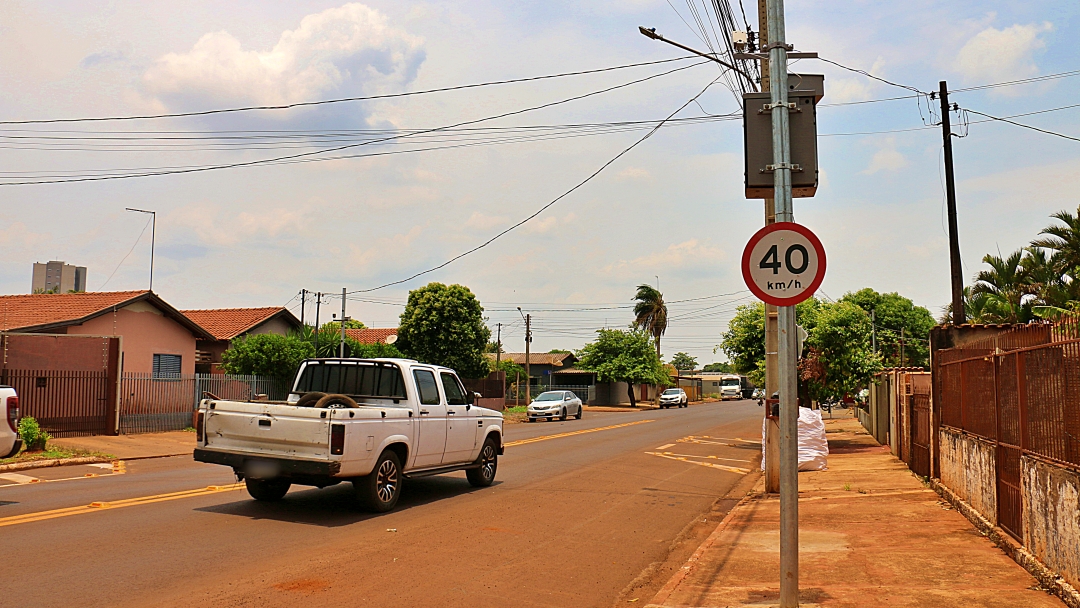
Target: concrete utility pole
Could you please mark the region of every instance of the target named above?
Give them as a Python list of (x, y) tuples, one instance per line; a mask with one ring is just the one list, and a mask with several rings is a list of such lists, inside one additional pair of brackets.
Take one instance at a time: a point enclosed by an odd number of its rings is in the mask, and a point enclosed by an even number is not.
[(525, 346), (525, 351), (526, 357), (525, 361), (526, 381), (526, 403), (531, 403), (531, 382), (530, 359), (530, 344), (532, 340), (531, 331), (531, 314), (526, 315), (522, 313), (522, 309), (518, 306), (519, 314), (523, 314), (523, 318), (526, 323)]
[[(765, 303), (765, 360), (766, 368), (765, 397), (768, 399), (779, 390), (777, 367), (778, 345), (778, 313), (775, 305)], [(780, 492), (779, 473), (779, 439), (780, 431), (778, 421), (767, 417), (764, 422), (765, 426), (765, 492), (776, 493)], [(764, 49), (768, 44), (768, 14), (766, 0), (758, 0), (759, 18), (759, 48)], [(765, 225), (770, 225), (776, 222), (775, 198), (765, 198), (764, 202), (765, 206)], [(761, 91), (770, 92), (771, 81), (769, 77), (769, 63), (767, 59), (761, 59)]]
[(301, 294), (302, 303), (301, 314), (301, 323), (303, 327), (305, 320), (306, 298), (306, 289), (302, 289)]
[[(784, 306), (778, 308), (778, 372), (780, 399), (780, 608), (793, 608), (798, 606), (798, 455), (797, 352), (795, 306)], [(766, 0), (767, 24), (767, 44), (761, 49), (769, 51), (768, 69), (769, 81), (778, 85), (770, 86), (774, 161), (773, 165), (776, 218), (778, 222), (794, 222), (792, 198), (789, 121), (787, 57), (783, 0)]]
[(944, 159), (950, 246), (950, 255), (953, 321), (953, 325), (960, 325), (965, 323), (966, 319), (963, 296), (963, 279), (958, 237), (955, 185), (953, 165), (952, 142), (950, 110), (947, 85), (946, 81), (939, 81), (939, 91), (941, 111), (941, 120), (944, 148)]
[(497, 370), (501, 362), (501, 349), (502, 351), (501, 342), (501, 323), (497, 323), (497, 350), (496, 354)]
[(318, 358), (319, 332), (319, 316), (321, 304), (322, 294), (321, 292), (317, 292), (316, 310), (315, 325), (315, 338), (314, 342), (315, 348), (315, 357)]
[(872, 352), (876, 353), (876, 318), (875, 311), (873, 310), (871, 311), (872, 333)]
[(342, 292), (341, 316), (340, 325), (340, 334), (339, 357), (344, 359), (345, 339), (346, 307), (346, 299), (347, 295), (346, 288), (342, 287)]

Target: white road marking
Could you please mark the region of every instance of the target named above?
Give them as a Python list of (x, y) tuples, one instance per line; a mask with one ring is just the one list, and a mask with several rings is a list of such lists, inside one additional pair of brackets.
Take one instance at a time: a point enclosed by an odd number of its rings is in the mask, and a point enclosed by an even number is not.
[(0, 479), (12, 482), (18, 484), (26, 484), (41, 481), (37, 478), (16, 473), (5, 473), (0, 475)]
[(109, 462), (104, 463), (92, 463), (87, 466), (105, 469), (113, 469), (113, 463)]
[(749, 469), (705, 462), (700, 462), (683, 457), (654, 452), (645, 452), (648, 454), (660, 457), (696, 465), (719, 469), (729, 472), (745, 475), (751, 471)]
[(735, 462), (749, 463), (752, 461), (745, 459), (736, 459), (726, 458), (710, 455), (691, 455), (668, 452), (663, 453), (670, 456), (676, 456), (688, 458), (695, 458), (706, 459), (721, 460)]
[(676, 444), (670, 443), (658, 447), (657, 450), (663, 450), (674, 446)]

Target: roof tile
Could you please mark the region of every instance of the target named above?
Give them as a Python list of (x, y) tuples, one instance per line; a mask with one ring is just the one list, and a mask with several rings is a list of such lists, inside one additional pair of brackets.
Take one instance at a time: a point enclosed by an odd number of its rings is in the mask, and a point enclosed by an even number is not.
[(57, 294), (32, 294), (0, 296), (0, 330), (14, 330), (68, 322), (72, 324), (93, 314), (127, 302), (148, 293), (145, 289), (135, 291), (101, 292), (88, 292)]
[(219, 340), (230, 340), (249, 330), (277, 314), (288, 309), (281, 307), (259, 307), (257, 308), (242, 308), (185, 310), (179, 311), (212, 334)]
[(362, 344), (367, 344), (386, 343), (387, 338), (392, 335), (396, 335), (399, 328), (376, 328), (350, 329), (346, 328), (346, 335), (351, 338), (356, 340)]

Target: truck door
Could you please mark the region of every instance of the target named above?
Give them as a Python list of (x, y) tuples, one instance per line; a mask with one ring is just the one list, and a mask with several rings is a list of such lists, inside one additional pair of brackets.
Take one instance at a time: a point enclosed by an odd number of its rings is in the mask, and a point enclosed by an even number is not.
[(448, 464), (468, 462), (474, 459), (474, 450), (476, 443), (476, 422), (471, 410), (465, 391), (454, 374), (447, 372), (440, 372), (441, 381), (446, 398), (447, 418), (447, 431), (446, 444), (442, 462)]
[(442, 402), (434, 372), (426, 369), (414, 369), (413, 373), (419, 397), (419, 419), (414, 466), (419, 468), (437, 466), (441, 463), (446, 444), (447, 432), (447, 408)]

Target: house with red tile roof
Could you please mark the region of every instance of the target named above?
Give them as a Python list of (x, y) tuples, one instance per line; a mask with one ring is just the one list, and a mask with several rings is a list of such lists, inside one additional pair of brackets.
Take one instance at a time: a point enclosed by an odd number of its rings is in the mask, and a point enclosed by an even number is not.
[(120, 336), (123, 372), (190, 374), (195, 372), (196, 340), (213, 339), (213, 335), (149, 290), (135, 291), (12, 295), (0, 296), (0, 332), (27, 334), (50, 334), (92, 336)]
[(204, 309), (180, 311), (187, 317), (208, 331), (214, 338), (197, 341), (197, 371), (208, 373), (220, 373), (221, 356), (228, 348), (232, 340), (242, 336), (271, 333), (283, 335), (301, 327), (301, 323), (286, 307), (259, 307), (253, 308)]
[(387, 343), (387, 339), (394, 336), (390, 343), (396, 340), (398, 328), (376, 328), (350, 329), (346, 328), (346, 336), (356, 340), (362, 344), (370, 344)]

